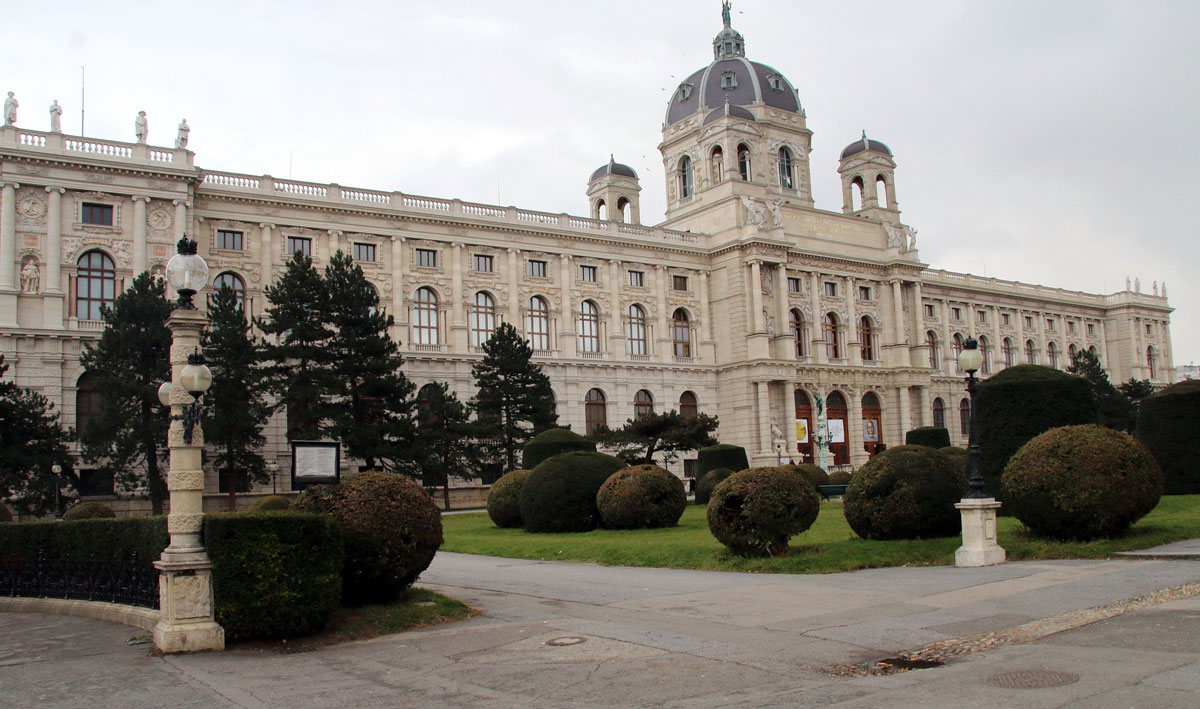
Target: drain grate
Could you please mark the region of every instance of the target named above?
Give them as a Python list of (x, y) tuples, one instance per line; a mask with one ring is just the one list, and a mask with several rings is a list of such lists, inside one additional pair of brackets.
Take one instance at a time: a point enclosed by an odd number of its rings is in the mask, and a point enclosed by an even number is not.
[(585, 638), (574, 636), (564, 636), (547, 641), (546, 645), (558, 647), (577, 645), (586, 641)]
[(1023, 670), (996, 674), (986, 678), (984, 682), (993, 686), (1009, 689), (1027, 689), (1050, 688), (1068, 685), (1078, 681), (1080, 676), (1074, 673), (1045, 670)]

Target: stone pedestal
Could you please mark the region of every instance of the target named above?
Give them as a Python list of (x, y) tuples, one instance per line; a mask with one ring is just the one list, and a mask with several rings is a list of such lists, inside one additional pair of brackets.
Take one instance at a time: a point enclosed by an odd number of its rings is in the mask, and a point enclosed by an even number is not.
[(956, 567), (975, 567), (999, 564), (1006, 562), (1006, 551), (997, 544), (997, 511), (1002, 505), (993, 498), (965, 498), (954, 506), (961, 511), (963, 544), (955, 553)]

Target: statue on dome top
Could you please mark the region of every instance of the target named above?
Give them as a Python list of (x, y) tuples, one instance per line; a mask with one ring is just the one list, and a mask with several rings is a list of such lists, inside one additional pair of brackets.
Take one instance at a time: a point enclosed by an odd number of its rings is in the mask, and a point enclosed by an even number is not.
[(722, 5), (722, 18), (724, 26), (727, 28), (731, 28), (731, 4), (730, 0), (723, 0)]

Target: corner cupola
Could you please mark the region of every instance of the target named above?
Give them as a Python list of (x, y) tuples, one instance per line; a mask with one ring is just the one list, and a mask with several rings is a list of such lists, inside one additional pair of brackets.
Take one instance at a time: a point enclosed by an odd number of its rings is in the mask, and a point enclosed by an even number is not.
[(589, 199), (590, 213), (593, 219), (633, 223), (640, 224), (639, 194), (641, 189), (636, 171), (628, 165), (617, 163), (611, 154), (610, 161), (595, 170), (589, 179), (587, 194)]
[(842, 182), (843, 194), (843, 212), (860, 216), (898, 224), (900, 212), (896, 198), (895, 175), (896, 164), (890, 148), (881, 141), (869, 139), (864, 130), (861, 138), (848, 145), (841, 153), (838, 170)]

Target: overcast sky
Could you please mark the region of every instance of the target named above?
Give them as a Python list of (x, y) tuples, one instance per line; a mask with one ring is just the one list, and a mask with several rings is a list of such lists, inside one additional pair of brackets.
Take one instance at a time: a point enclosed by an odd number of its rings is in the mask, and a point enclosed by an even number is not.
[[(678, 81), (712, 60), (711, 38), (721, 29), (719, 0), (452, 0), (448, 2), (72, 2), (10, 4), (0, 74), (21, 103), (18, 125), (46, 130), (51, 100), (62, 103), (64, 132), (80, 132), (81, 66), (86, 66), (86, 135), (132, 141), (136, 111), (148, 111), (151, 144), (170, 145), (181, 117), (193, 127), (190, 144), (202, 167), (586, 215), (586, 177), (612, 154), (641, 175), (643, 223), (661, 222), (665, 206), (663, 167), (657, 148), (666, 104)], [(812, 178), (817, 208), (841, 211), (837, 154), (863, 130), (892, 147), (897, 163), (897, 195), (903, 221), (918, 228), (921, 259), (933, 267), (1107, 294), (1124, 288), (1126, 275), (1169, 286), (1176, 365), (1200, 359), (1200, 252), (1192, 211), (1200, 194), (1199, 2), (1192, 0), (878, 1), (734, 0), (733, 25), (746, 37), (747, 57), (779, 69), (797, 87), (813, 131)]]

